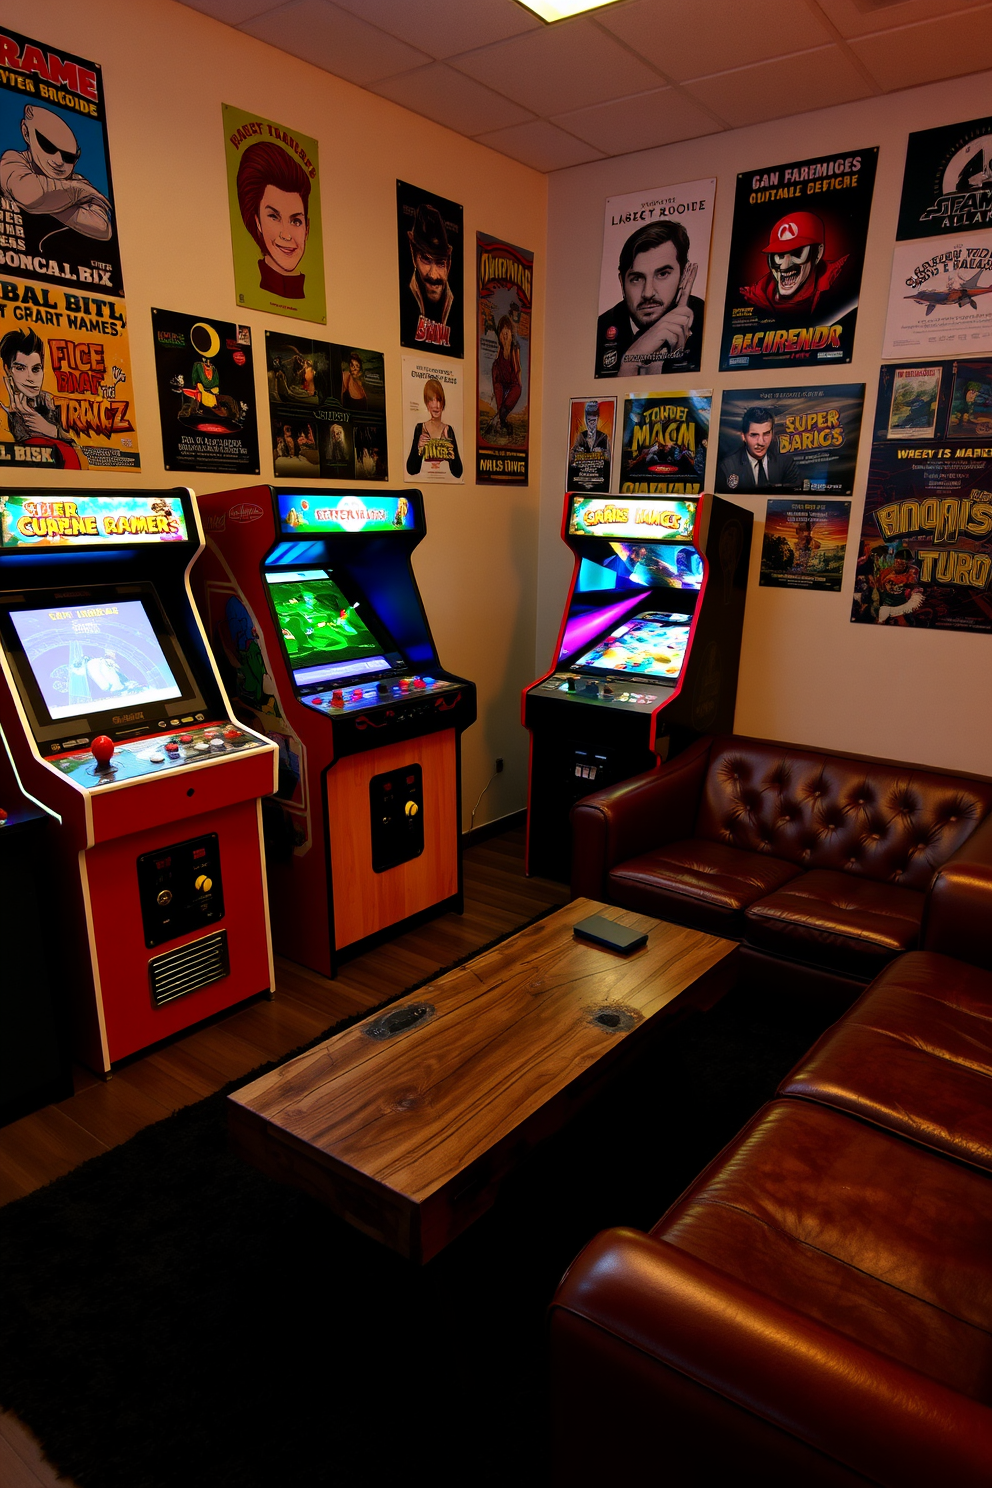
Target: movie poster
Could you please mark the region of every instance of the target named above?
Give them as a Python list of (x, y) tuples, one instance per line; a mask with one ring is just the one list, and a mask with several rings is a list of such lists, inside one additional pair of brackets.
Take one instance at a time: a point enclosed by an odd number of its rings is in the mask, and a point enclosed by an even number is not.
[(165, 470), (257, 475), (260, 470), (250, 327), (152, 308), (154, 350), (162, 434)]
[(48, 284), (98, 295), (124, 295), (107, 135), (102, 74), (98, 64), (1, 28), (2, 66), (0, 70), (0, 262), (7, 270)]
[(851, 620), (857, 623), (958, 631), (992, 632), (992, 360), (953, 361), (918, 367), (882, 366)]
[(903, 240), (972, 233), (992, 227), (992, 116), (911, 133), (909, 137), (896, 239)]
[(479, 484), (528, 484), (530, 366), (533, 254), (482, 233), (477, 233), (478, 355), (478, 406), (476, 479)]
[(865, 384), (841, 384), (802, 387), (750, 388), (723, 392), (721, 407), (717, 472), (714, 489), (719, 493), (753, 495), (766, 489), (793, 495), (816, 493), (847, 495), (852, 494), (859, 445), (865, 389)]
[(224, 103), (222, 107), (237, 305), (319, 323), (326, 322), (318, 149), (315, 139)]
[(570, 399), (569, 436), (566, 484), (567, 491), (608, 494), (611, 486), (611, 474), (616, 421), (617, 398)]
[(825, 501), (770, 498), (767, 505), (760, 569), (759, 585), (765, 587), (800, 589), (839, 592), (841, 588), (850, 517), (850, 501)]
[(400, 305), (400, 345), (434, 354), (461, 358), (464, 354), (464, 321), (463, 206), (397, 179), (398, 274)]
[(462, 370), (442, 359), (403, 356), (402, 361), (404, 446), (407, 451), (404, 469), (404, 481), (416, 485), (428, 483), (462, 484), (464, 480), (462, 454), (463, 412)]
[(886, 359), (953, 354), (970, 356), (992, 352), (992, 230), (899, 243), (894, 249), (888, 309), (882, 355)]
[(606, 200), (594, 377), (607, 377), (691, 373), (700, 369), (715, 178), (629, 193)]
[(877, 146), (838, 156), (822, 156), (738, 174), (721, 348), (720, 370), (793, 366), (851, 362), (856, 324), (865, 246), (877, 163)]
[(625, 399), (619, 494), (699, 494), (704, 478), (712, 396), (710, 391), (629, 397)]
[(385, 481), (388, 477), (384, 354), (348, 345), (305, 338), (292, 333), (266, 331), (266, 366), (274, 472), (278, 479), (327, 479), (355, 481)]
[(47, 469), (100, 470), (140, 468), (124, 301), (13, 279), (0, 279), (0, 467), (35, 466)]

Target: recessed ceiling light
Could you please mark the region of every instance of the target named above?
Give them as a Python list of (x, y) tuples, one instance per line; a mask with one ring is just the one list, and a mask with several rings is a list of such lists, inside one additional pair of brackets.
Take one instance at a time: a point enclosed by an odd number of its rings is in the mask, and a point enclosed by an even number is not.
[(523, 6), (534, 13), (546, 22), (551, 23), (573, 17), (580, 14), (605, 7), (618, 2), (618, 0), (517, 0)]

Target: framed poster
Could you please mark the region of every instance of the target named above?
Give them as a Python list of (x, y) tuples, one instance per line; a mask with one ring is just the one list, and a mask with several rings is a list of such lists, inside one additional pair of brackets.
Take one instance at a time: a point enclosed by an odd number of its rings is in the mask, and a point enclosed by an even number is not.
[(397, 179), (397, 218), (401, 345), (435, 354), (461, 358), (464, 354), (464, 235), (462, 206)]
[(988, 116), (909, 134), (896, 239), (905, 240), (961, 235), (992, 227), (992, 116)]
[(476, 476), (477, 483), (527, 485), (528, 476), (531, 321), (532, 307), (533, 254), (482, 233), (477, 233), (478, 363), (477, 453)]
[(624, 404), (620, 481), (620, 494), (697, 494), (702, 490), (709, 430), (712, 393), (707, 391), (627, 397)]
[(464, 480), (462, 452), (463, 412), (462, 370), (441, 358), (403, 357), (403, 421), (404, 443), (408, 451), (404, 468), (404, 481), (413, 484), (463, 484)]
[(250, 328), (223, 321), (152, 308), (153, 341), (162, 433), (165, 470), (241, 474), (259, 474), (258, 436)]
[(888, 307), (882, 354), (884, 359), (939, 354), (976, 355), (992, 352), (992, 297), (992, 270), (992, 229), (951, 237), (916, 240), (894, 246)]
[(839, 592), (841, 588), (850, 517), (850, 501), (825, 501), (770, 498), (767, 502), (760, 568), (759, 586)]
[(610, 490), (616, 422), (617, 398), (570, 399), (566, 489), (570, 491), (607, 494)]
[(384, 356), (376, 351), (304, 337), (294, 333), (266, 331), (265, 341), (270, 424), (274, 473), (280, 479), (329, 479), (355, 481), (386, 481), (388, 474)]
[(717, 471), (714, 489), (720, 493), (753, 495), (766, 488), (787, 494), (830, 493), (851, 495), (858, 453), (865, 389), (865, 384), (840, 384), (829, 386), (755, 388), (724, 390), (721, 404)]

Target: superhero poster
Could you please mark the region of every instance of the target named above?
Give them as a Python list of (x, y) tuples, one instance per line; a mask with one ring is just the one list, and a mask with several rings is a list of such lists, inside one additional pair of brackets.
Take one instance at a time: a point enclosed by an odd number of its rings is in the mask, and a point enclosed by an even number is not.
[(920, 367), (882, 366), (851, 619), (856, 623), (943, 630), (992, 633), (992, 360), (951, 361)]
[(121, 300), (13, 279), (0, 280), (0, 466), (82, 470), (140, 469), (125, 307)]
[(153, 340), (165, 470), (242, 474), (259, 474), (259, 453), (250, 327), (152, 308)]
[(291, 333), (266, 331), (266, 366), (274, 473), (278, 479), (324, 479), (356, 481), (385, 481), (388, 477), (384, 354), (348, 345), (304, 338)]
[(480, 232), (477, 236), (478, 351), (478, 393), (476, 481), (481, 484), (528, 484), (529, 416), (533, 254)]
[(401, 345), (430, 354), (461, 358), (464, 354), (464, 235), (462, 206), (397, 179), (398, 280), (399, 284)]
[(606, 200), (594, 374), (595, 378), (691, 373), (700, 371), (705, 302), (715, 184), (713, 178), (635, 192)]
[(865, 384), (841, 384), (804, 387), (751, 388), (723, 392), (721, 405), (717, 473), (714, 489), (719, 493), (756, 495), (765, 489), (793, 495), (820, 493), (848, 496), (852, 493), (859, 445), (865, 389)]
[(97, 64), (2, 28), (0, 37), (0, 263), (7, 271), (51, 285), (118, 298), (124, 294), (107, 135), (102, 72)]
[(570, 492), (608, 494), (610, 490), (616, 420), (617, 398), (571, 399), (569, 407), (569, 450), (566, 475), (566, 489)]
[(971, 356), (992, 353), (992, 229), (895, 244), (882, 358), (901, 359), (912, 356), (952, 355)]
[(238, 306), (320, 323), (326, 322), (318, 147), (314, 139), (252, 113), (222, 103), (236, 298)]
[(702, 490), (709, 430), (712, 395), (710, 391), (660, 394), (626, 398), (623, 413), (623, 432), (619, 489), (620, 494), (697, 494)]
[(821, 156), (738, 174), (719, 369), (798, 367), (852, 361), (865, 246), (877, 164), (877, 146), (834, 156)]
[(850, 501), (824, 501), (771, 498), (767, 503), (760, 569), (759, 585), (765, 587), (799, 589), (839, 592), (841, 588), (850, 517)]
[(915, 132), (909, 135), (897, 231), (898, 241), (951, 235), (955, 237), (992, 227), (992, 116)]
[(415, 484), (461, 484), (464, 480), (462, 445), (463, 390), (461, 369), (437, 357), (402, 357), (404, 447), (407, 451), (404, 468), (404, 482)]

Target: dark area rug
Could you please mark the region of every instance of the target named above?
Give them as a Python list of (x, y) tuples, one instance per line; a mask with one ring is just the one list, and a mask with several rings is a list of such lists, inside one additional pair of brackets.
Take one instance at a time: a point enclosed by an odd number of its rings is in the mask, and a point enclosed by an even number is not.
[(537, 1484), (546, 1481), (544, 1310), (564, 1269), (592, 1234), (613, 1223), (648, 1228), (759, 1105), (822, 1029), (826, 1019), (750, 988), (736, 991), (711, 1013), (688, 1018), (636, 1066), (636, 1075), (603, 1094), (506, 1184), (494, 1210), (425, 1268), (416, 1268), (348, 1227), (306, 1196), (270, 1182), (227, 1152), (224, 1093), (191, 1106), (38, 1192), (0, 1210), (0, 1400), (36, 1432), (51, 1460), (83, 1488), (337, 1488), (429, 1477), (437, 1485)]

